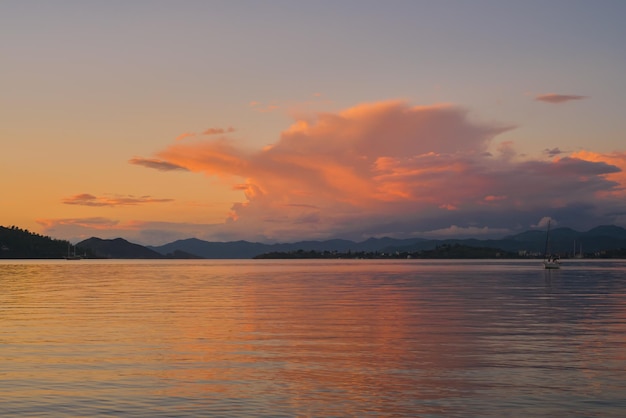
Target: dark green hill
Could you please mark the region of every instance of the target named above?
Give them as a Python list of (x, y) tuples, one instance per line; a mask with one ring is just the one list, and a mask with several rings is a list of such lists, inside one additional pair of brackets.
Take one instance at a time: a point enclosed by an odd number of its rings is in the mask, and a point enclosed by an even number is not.
[(0, 226), (0, 258), (9, 259), (32, 258), (46, 258), (55, 259), (62, 258), (68, 254), (69, 241), (59, 240), (33, 233), (27, 230), (18, 228), (14, 226), (8, 227)]
[(608, 237), (621, 240), (626, 240), (626, 229), (617, 226), (611, 225), (604, 225), (593, 228), (584, 234), (589, 237), (593, 236), (594, 237)]
[[(480, 248), (530, 256), (540, 256), (544, 252), (546, 241), (546, 232), (541, 230), (533, 230), (499, 239), (482, 240), (478, 239), (454, 239), (442, 240), (415, 238), (409, 239), (379, 238), (371, 238), (361, 242), (338, 239), (322, 241), (303, 241), (292, 243), (265, 244), (245, 241), (223, 242), (211, 242), (200, 240), (195, 238), (177, 241), (157, 247), (146, 247), (131, 243), (121, 238), (111, 239), (91, 238), (76, 244), (77, 253), (93, 258), (154, 259), (184, 259), (201, 258), (224, 259), (249, 259), (262, 254), (275, 253), (311, 252), (348, 253), (382, 253), (386, 254), (423, 252), (439, 248), (463, 249), (465, 256), (469, 256), (466, 247)], [(569, 228), (555, 228), (550, 233), (550, 252), (565, 257), (583, 253), (587, 256), (600, 256), (610, 254), (620, 254), (626, 247), (626, 228), (604, 224), (585, 232), (579, 232)], [(63, 258), (68, 254), (69, 242), (40, 235), (13, 226), (9, 228), (0, 226), (0, 258)], [(431, 256), (439, 256), (440, 252)]]
[(89, 250), (95, 257), (100, 258), (138, 259), (156, 259), (165, 258), (164, 256), (141, 245), (131, 243), (121, 238), (111, 239), (103, 239), (92, 237), (77, 244), (77, 248)]
[(217, 259), (248, 259), (260, 253), (263, 253), (268, 244), (254, 243), (246, 241), (222, 242), (209, 242), (193, 238), (176, 241), (162, 246), (148, 248), (163, 255), (171, 254), (177, 251), (182, 251), (188, 254), (192, 254), (196, 257), (200, 258)]
[(195, 255), (179, 249), (172, 249), (172, 251), (166, 254), (161, 254), (149, 248), (136, 244), (132, 243), (121, 238), (111, 239), (103, 239), (92, 237), (77, 244), (77, 248), (85, 251), (97, 258), (139, 259), (197, 259), (201, 257)]

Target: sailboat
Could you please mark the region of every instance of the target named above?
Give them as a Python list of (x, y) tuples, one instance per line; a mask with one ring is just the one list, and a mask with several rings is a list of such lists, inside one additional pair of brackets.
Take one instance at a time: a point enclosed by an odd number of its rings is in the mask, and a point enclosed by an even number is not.
[(71, 245), (72, 244), (68, 243), (68, 253), (65, 257), (66, 260), (79, 260), (83, 258), (81, 256), (76, 254), (76, 248), (74, 245), (74, 251), (72, 255), (71, 250)]
[(548, 226), (547, 230), (543, 264), (545, 269), (560, 269), (560, 262), (559, 258), (555, 256), (552, 256), (548, 253), (549, 247), (550, 221), (548, 221)]

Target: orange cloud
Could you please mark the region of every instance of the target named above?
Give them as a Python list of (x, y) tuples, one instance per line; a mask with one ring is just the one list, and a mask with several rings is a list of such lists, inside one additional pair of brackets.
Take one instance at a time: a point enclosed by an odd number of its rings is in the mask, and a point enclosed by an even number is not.
[[(564, 221), (569, 216), (610, 216), (602, 213), (623, 211), (624, 204), (614, 196), (622, 192), (626, 180), (621, 169), (625, 167), (623, 155), (617, 154), (612, 157), (578, 154), (553, 160), (520, 160), (512, 142), (507, 141), (491, 144), (496, 136), (513, 128), (505, 125), (481, 123), (470, 120), (467, 109), (449, 105), (411, 106), (399, 100), (359, 105), (336, 113), (320, 113), (300, 117), (284, 131), (273, 145), (256, 151), (240, 149), (233, 140), (221, 138), (190, 143), (175, 143), (157, 153), (155, 159), (159, 164), (145, 166), (158, 169), (163, 164), (219, 177), (243, 192), (244, 201), (234, 204), (222, 232), (229, 238), (245, 238), (253, 234), (282, 240), (336, 236), (402, 235), (449, 228), (452, 224), (462, 228), (482, 228), (486, 224), (497, 230), (524, 222), (528, 225), (545, 215), (547, 209), (557, 210)], [(603, 198), (603, 212), (598, 207), (598, 196)]]
[[(204, 172), (210, 175), (222, 175), (226, 174), (235, 175), (243, 175), (246, 173), (248, 164), (246, 154), (235, 147), (233, 141), (225, 138), (220, 138), (215, 140), (209, 141), (185, 144), (176, 144), (157, 154), (161, 159), (133, 159), (130, 163), (142, 165), (158, 169), (163, 166), (166, 167), (170, 166), (175, 168), (198, 172)], [(148, 160), (147, 164), (141, 163)]]
[(617, 186), (604, 192), (608, 194), (619, 197), (626, 197), (626, 152), (614, 152), (606, 154), (587, 151), (580, 151), (572, 154), (571, 157), (590, 162), (601, 164), (604, 164), (618, 168), (604, 175), (606, 179), (615, 183)]
[(537, 95), (535, 98), (536, 101), (541, 101), (547, 103), (553, 104), (557, 104), (564, 103), (569, 101), (586, 99), (588, 96), (573, 95), (557, 94), (552, 93), (548, 94)]
[(131, 206), (145, 204), (169, 202), (173, 201), (173, 199), (158, 199), (147, 196), (136, 197), (132, 196), (109, 196), (99, 197), (89, 194), (83, 193), (85, 194), (79, 194), (62, 199), (62, 203), (71, 205), (75, 205), (99, 207)]

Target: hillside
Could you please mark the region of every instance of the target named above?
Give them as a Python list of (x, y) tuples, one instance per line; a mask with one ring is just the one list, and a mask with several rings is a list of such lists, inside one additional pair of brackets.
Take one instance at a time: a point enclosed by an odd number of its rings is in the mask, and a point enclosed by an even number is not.
[(18, 228), (14, 226), (10, 227), (6, 227), (0, 226), (0, 258), (9, 259), (32, 258), (41, 258), (58, 259), (62, 258), (68, 254), (68, 250), (69, 242), (48, 237), (33, 233), (27, 230)]
[(138, 259), (185, 259), (202, 258), (178, 249), (172, 249), (170, 253), (162, 254), (141, 245), (132, 243), (121, 238), (113, 239), (102, 239), (95, 237), (77, 243), (77, 248), (86, 250), (96, 258)]
[(77, 243), (77, 247), (88, 249), (98, 258), (140, 259), (155, 259), (164, 258), (162, 255), (143, 246), (131, 243), (121, 238), (113, 239), (102, 239), (93, 237)]

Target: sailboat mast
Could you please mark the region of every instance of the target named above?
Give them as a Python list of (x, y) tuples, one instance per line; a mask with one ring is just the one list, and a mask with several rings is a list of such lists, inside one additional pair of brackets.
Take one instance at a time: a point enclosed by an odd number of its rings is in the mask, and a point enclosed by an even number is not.
[(550, 225), (550, 221), (548, 221), (547, 231), (546, 238), (544, 253), (544, 260), (547, 256), (547, 255), (549, 244), (549, 239)]

